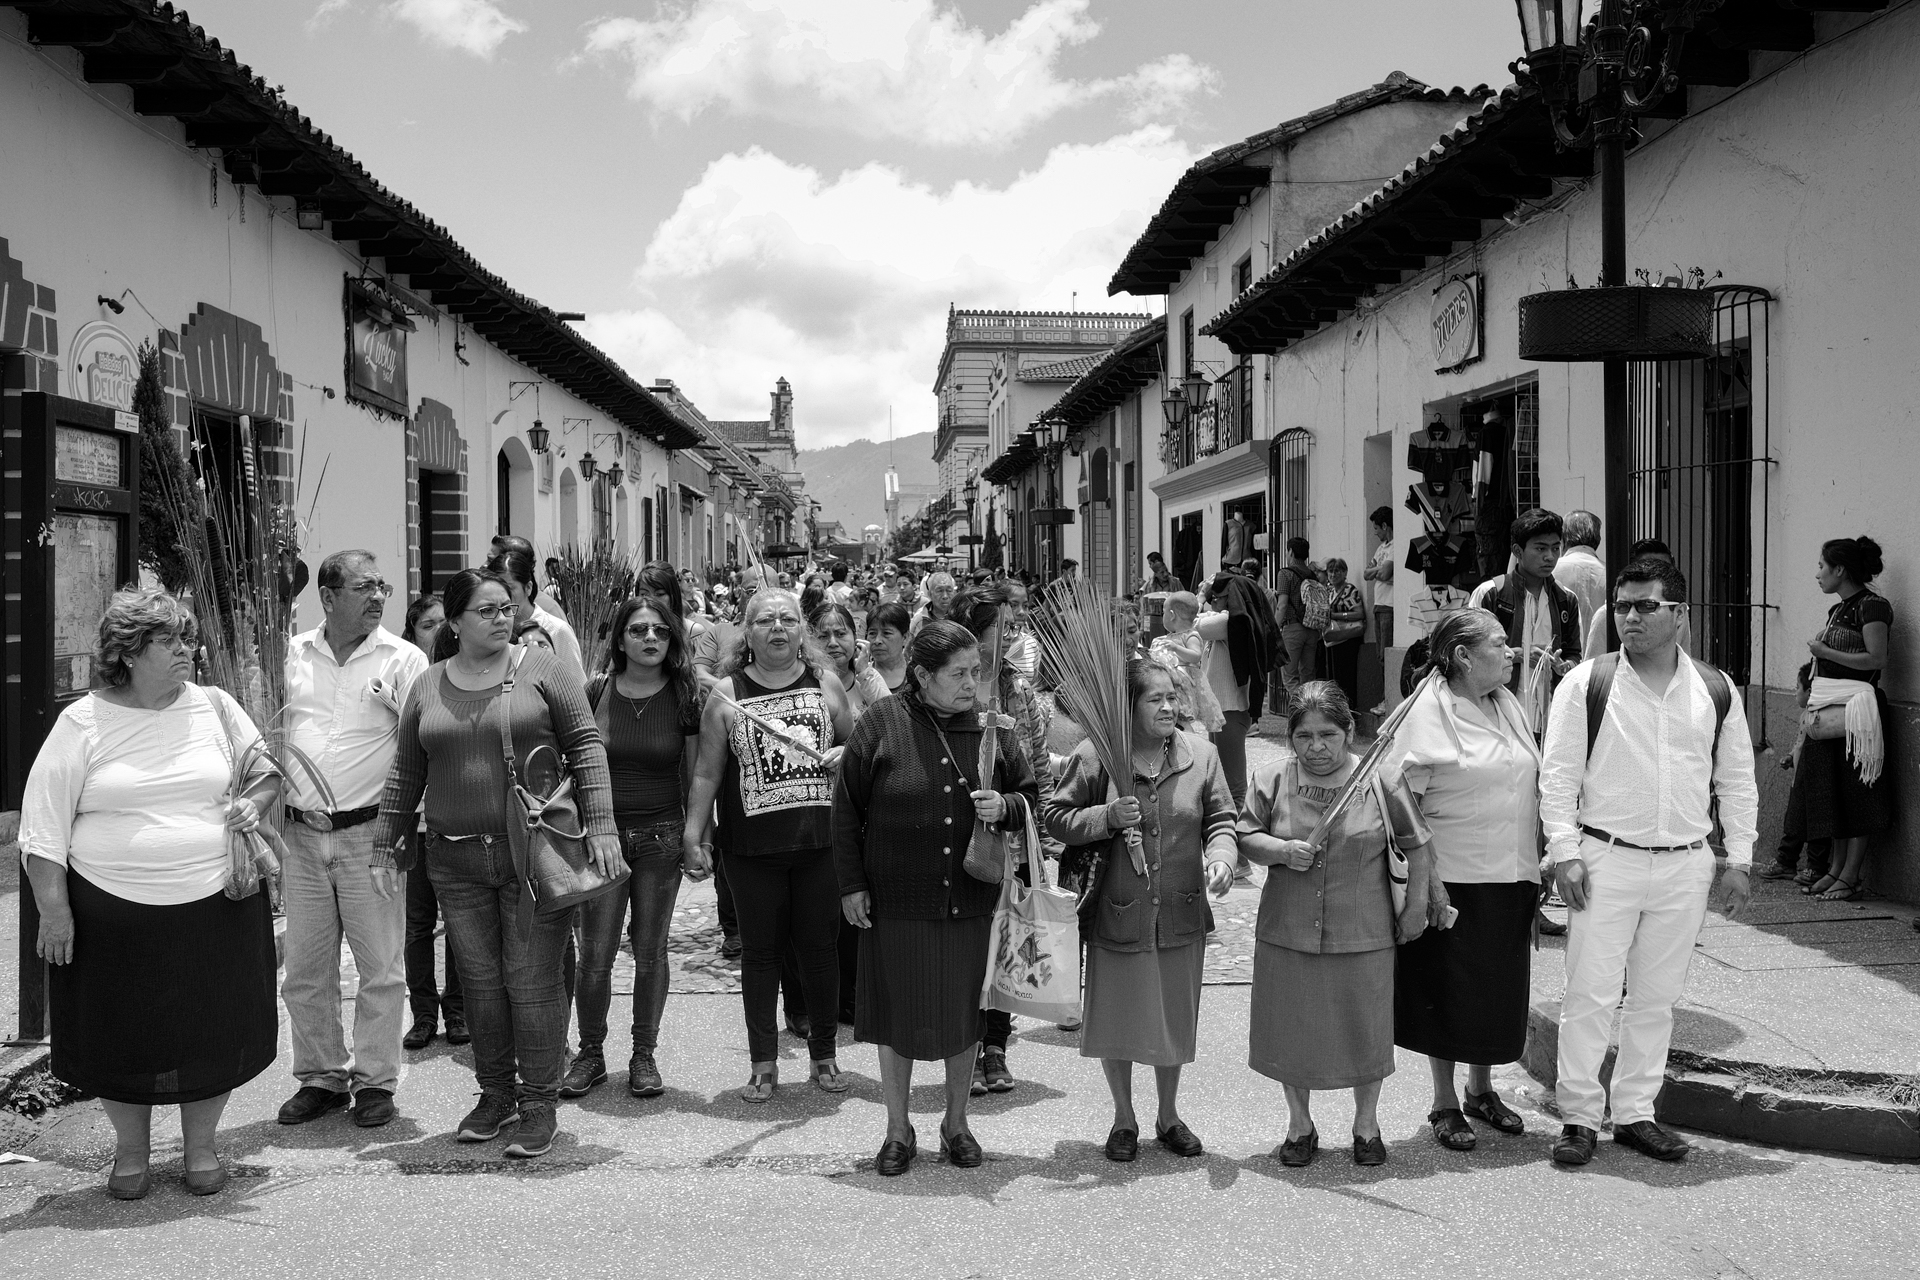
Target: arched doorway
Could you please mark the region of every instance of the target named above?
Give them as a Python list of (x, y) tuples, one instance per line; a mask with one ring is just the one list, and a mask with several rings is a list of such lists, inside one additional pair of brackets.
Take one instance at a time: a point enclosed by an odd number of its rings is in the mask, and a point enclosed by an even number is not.
[(496, 534), (532, 538), (534, 534), (533, 519), (535, 500), (535, 471), (532, 457), (519, 437), (509, 437), (497, 452), (494, 525)]
[(559, 486), (559, 518), (554, 541), (554, 548), (577, 543), (579, 538), (578, 509), (578, 483), (573, 469), (569, 467), (562, 471)]

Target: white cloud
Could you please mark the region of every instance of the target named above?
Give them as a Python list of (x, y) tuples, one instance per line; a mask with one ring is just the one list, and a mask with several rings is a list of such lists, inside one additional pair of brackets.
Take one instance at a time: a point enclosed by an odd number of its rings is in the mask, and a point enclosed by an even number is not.
[(526, 32), (527, 24), (509, 16), (492, 0), (394, 0), (388, 8), (392, 15), (413, 26), (432, 43), (487, 59), (491, 58), (502, 42), (511, 35)]
[(354, 0), (321, 0), (305, 24), (305, 29), (310, 33), (315, 33), (329, 26), (337, 15), (354, 7)]
[(1090, 0), (1037, 0), (997, 36), (968, 25), (958, 11), (933, 0), (693, 0), (653, 20), (611, 17), (590, 26), (585, 53), (622, 58), (632, 66), (629, 96), (665, 115), (688, 121), (710, 108), (876, 137), (897, 137), (933, 146), (991, 145), (1011, 139), (1065, 110), (1109, 99), (1121, 99), (1135, 124), (1164, 118), (1199, 94), (1215, 91), (1217, 76), (1184, 54), (1159, 59), (1121, 77), (1080, 81), (1060, 77), (1055, 66), (1064, 50), (1095, 38), (1101, 28), (1088, 14)]
[(592, 317), (587, 333), (643, 381), (670, 376), (713, 418), (764, 417), (773, 381), (785, 375), (795, 387), (797, 429), (806, 448), (884, 434), (890, 405), (900, 434), (932, 428), (936, 417), (931, 388), (942, 346), (948, 306), (1065, 309), (1077, 290), (1081, 310), (1140, 310), (1138, 300), (1105, 297), (1105, 282), (1173, 182), (1196, 157), (1166, 129), (1151, 126), (1098, 144), (1057, 146), (1039, 167), (999, 189), (963, 181), (943, 191), (912, 182), (895, 169), (873, 163), (831, 178), (756, 148), (715, 160), (655, 232), (633, 280), (643, 304), (628, 312)]

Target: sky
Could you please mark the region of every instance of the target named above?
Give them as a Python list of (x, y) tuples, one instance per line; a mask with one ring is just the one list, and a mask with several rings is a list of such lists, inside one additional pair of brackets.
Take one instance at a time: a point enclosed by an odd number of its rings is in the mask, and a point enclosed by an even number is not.
[(932, 388), (948, 307), (1148, 311), (1160, 301), (1106, 295), (1106, 281), (1182, 172), (1202, 155), (1401, 71), (1438, 87), (1506, 84), (1519, 35), (1506, 0), (265, 0), (191, 0), (189, 14), (397, 193), (443, 225), (488, 268), (553, 309), (587, 313), (582, 331), (644, 382), (671, 377), (713, 418), (764, 417), (775, 378), (790, 379), (802, 448), (885, 436), (890, 409), (900, 435), (935, 426)]

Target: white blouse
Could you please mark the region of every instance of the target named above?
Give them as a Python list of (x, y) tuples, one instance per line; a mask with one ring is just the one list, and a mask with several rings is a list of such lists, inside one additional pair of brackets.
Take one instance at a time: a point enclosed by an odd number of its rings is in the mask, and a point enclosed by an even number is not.
[[(107, 893), (143, 905), (181, 905), (222, 892), (229, 866), (224, 818), (235, 748), (244, 753), (261, 735), (244, 710), (222, 690), (187, 683), (171, 706), (156, 710), (119, 706), (92, 694), (73, 702), (59, 717), (31, 767), (25, 790), (19, 839), (20, 857), (39, 856), (75, 871)], [(233, 730), (232, 745), (211, 700), (219, 699)]]
[(1425, 689), (1401, 726), (1388, 756), (1388, 768), (1403, 775), (1408, 787), (1419, 797), (1421, 813), (1430, 827), (1441, 881), (1458, 884), (1539, 882), (1542, 847), (1538, 792), (1540, 758), (1518, 702), (1504, 687), (1494, 693), (1504, 714), (1490, 721), (1479, 706), (1443, 687)]

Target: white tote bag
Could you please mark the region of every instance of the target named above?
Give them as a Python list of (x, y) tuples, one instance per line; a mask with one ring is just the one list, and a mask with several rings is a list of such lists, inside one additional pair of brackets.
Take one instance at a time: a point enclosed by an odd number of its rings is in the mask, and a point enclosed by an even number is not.
[(1027, 833), (1024, 843), (1032, 886), (1020, 882), (1010, 850), (1007, 856), (1000, 897), (993, 919), (986, 976), (980, 1007), (1028, 1016), (1055, 1024), (1077, 1022), (1081, 1016), (1081, 957), (1076, 895), (1049, 884), (1031, 804), (1020, 798)]

